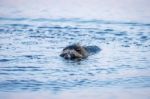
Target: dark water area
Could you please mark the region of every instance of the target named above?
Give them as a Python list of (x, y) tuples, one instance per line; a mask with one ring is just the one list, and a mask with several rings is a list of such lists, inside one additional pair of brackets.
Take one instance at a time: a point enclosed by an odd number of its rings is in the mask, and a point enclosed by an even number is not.
[[(71, 19), (48, 19), (40, 18), (36, 19), (20, 18), (2, 18), (1, 16), (0, 21), (0, 92), (24, 92), (45, 91), (49, 91), (57, 94), (74, 90), (80, 91), (82, 89), (96, 88), (98, 90), (108, 88), (109, 90), (117, 88), (121, 89), (142, 90), (138, 93), (143, 93), (143, 90), (148, 89), (147, 94), (142, 98), (148, 99), (149, 96), (145, 96), (150, 94), (150, 28), (150, 24), (146, 23), (126, 22), (122, 22), (99, 20)], [(59, 55), (64, 47), (70, 44), (76, 43), (78, 42), (84, 45), (98, 45), (102, 50), (98, 53), (80, 61), (63, 60)]]

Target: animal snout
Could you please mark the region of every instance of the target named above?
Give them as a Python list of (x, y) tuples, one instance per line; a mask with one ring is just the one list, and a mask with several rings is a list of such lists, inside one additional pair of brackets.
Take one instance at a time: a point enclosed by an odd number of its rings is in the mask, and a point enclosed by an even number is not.
[(66, 59), (71, 59), (71, 55), (69, 54), (65, 54), (64, 57)]
[(73, 56), (73, 51), (71, 50), (65, 50), (65, 52), (64, 50), (62, 54), (60, 54), (60, 56), (65, 58), (66, 59), (71, 59), (74, 55)]

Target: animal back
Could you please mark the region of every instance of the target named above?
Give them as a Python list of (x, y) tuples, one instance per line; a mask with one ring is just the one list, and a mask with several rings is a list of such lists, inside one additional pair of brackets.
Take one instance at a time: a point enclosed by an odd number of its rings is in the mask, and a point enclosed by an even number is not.
[(100, 51), (101, 49), (97, 46), (86, 46), (84, 47), (86, 51), (90, 54), (94, 54)]

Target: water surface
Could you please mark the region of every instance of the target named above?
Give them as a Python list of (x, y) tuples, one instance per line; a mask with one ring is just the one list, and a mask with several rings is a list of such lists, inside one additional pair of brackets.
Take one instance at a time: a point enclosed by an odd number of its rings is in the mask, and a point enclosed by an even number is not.
[[(37, 98), (41, 92), (39, 99), (44, 98), (61, 99), (69, 97), (72, 99), (76, 98), (83, 99), (83, 97), (89, 97), (89, 99), (95, 99), (99, 97), (106, 99), (119, 99), (123, 97), (126, 99), (134, 99), (132, 98), (141, 99), (146, 99), (150, 98), (150, 57), (150, 24), (146, 23), (114, 21), (96, 20), (91, 20), (75, 18), (71, 19), (72, 18), (67, 19), (63, 18), (57, 19), (35, 18), (11, 18), (1, 17), (0, 20), (0, 96), (7, 99), (14, 99), (20, 95), (20, 97), (24, 96), (24, 99), (31, 97), (35, 97)], [(59, 55), (64, 47), (68, 45), (79, 41), (83, 45), (95, 45), (99, 46), (102, 50), (98, 53), (80, 61), (70, 61), (62, 59)]]

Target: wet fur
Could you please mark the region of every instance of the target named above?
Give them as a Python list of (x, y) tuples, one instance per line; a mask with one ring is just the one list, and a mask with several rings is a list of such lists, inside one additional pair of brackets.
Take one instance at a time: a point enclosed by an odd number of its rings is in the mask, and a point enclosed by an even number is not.
[(70, 45), (66, 47), (65, 47), (60, 55), (62, 57), (66, 59), (81, 59), (86, 58), (90, 55), (99, 51), (101, 49), (99, 47), (95, 46), (82, 46), (79, 44), (72, 44), (74, 45)]

